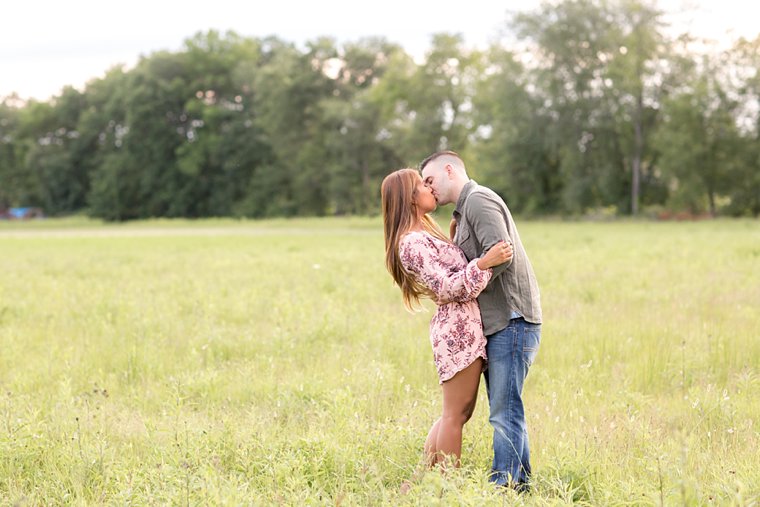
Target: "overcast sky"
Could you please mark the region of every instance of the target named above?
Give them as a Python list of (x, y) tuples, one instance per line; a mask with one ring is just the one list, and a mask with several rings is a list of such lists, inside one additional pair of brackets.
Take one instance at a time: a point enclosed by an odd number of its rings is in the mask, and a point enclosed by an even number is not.
[[(271, 35), (299, 44), (323, 35), (331, 36), (341, 42), (377, 35), (399, 44), (413, 55), (421, 56), (429, 46), (431, 34), (439, 32), (460, 32), (468, 45), (483, 47), (503, 30), (508, 10), (527, 10), (539, 4), (539, 0), (504, 1), (490, 0), (385, 0), (381, 2), (366, 2), (359, 0), (275, 0), (242, 2), (229, 0), (194, 1), (156, 0), (135, 0), (119, 3), (89, 0), (24, 1), (10, 0), (3, 7), (0, 35), (0, 98), (15, 91), (23, 98), (47, 99), (68, 84), (81, 89), (89, 79), (102, 76), (107, 69), (116, 64), (134, 65), (140, 56), (160, 50), (180, 50), (183, 40), (198, 32), (211, 29), (235, 31), (244, 36), (261, 37)], [(760, 32), (760, 5), (746, 0), (660, 0), (657, 5), (669, 13), (669, 21), (681, 31), (687, 30), (695, 35), (724, 41), (739, 35), (755, 38)]]

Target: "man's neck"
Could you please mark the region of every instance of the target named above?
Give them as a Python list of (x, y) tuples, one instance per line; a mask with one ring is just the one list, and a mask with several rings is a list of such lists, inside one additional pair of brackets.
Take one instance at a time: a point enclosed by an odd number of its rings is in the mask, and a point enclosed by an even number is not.
[(458, 180), (452, 183), (452, 191), (451, 196), (452, 202), (455, 206), (458, 201), (461, 194), (463, 187), (471, 180), (467, 179), (461, 179), (463, 180)]

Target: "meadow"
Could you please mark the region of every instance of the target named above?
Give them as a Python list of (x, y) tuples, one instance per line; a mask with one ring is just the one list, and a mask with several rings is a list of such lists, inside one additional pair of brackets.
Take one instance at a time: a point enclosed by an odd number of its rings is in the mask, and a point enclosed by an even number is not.
[[(384, 265), (382, 229), (378, 217), (257, 221), (146, 221), (119, 225), (76, 219), (0, 224), (0, 505), (760, 505), (760, 221), (720, 220), (684, 223), (517, 221), (541, 287), (544, 318), (541, 348), (526, 383), (526, 397), (535, 486), (529, 496), (494, 490), (487, 481), (492, 443), (483, 384), (475, 415), (465, 428), (462, 468), (444, 473), (421, 470), (422, 445), (431, 422), (440, 414), (441, 398), (427, 336), (432, 303), (418, 314), (407, 313)], [(401, 495), (400, 484), (412, 477), (411, 491)]]

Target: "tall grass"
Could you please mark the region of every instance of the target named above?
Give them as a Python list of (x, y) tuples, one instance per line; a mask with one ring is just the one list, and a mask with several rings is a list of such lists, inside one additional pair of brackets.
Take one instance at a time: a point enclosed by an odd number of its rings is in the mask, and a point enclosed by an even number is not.
[[(523, 222), (518, 225), (541, 285), (545, 319), (540, 352), (527, 380), (525, 391), (536, 486), (530, 496), (496, 491), (487, 484), (491, 438), (483, 387), (474, 419), (466, 426), (462, 470), (419, 473), (424, 435), (442, 407), (427, 335), (431, 309), (415, 316), (404, 311), (399, 292), (384, 269), (381, 225), (377, 219), (315, 219), (269, 221), (144, 222), (106, 226), (90, 222), (39, 222), (30, 227), (0, 224), (0, 503), (24, 505), (103, 504), (409, 505), (558, 504), (616, 505), (755, 504), (760, 500), (760, 224), (755, 221), (717, 221), (694, 223), (589, 223)], [(401, 496), (399, 486), (412, 476), (412, 491)]]

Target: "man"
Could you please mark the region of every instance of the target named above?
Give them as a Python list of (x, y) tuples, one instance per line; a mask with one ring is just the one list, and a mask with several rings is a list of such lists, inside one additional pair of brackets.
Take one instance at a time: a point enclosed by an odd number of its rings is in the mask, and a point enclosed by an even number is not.
[(538, 351), (542, 318), (538, 285), (531, 265), (508, 207), (495, 192), (468, 178), (464, 162), (454, 151), (441, 151), (427, 157), (420, 166), (425, 184), (431, 188), (439, 205), (455, 203), (453, 217), (456, 222), (456, 230), (453, 240), (464, 252), (468, 260), (479, 257), (500, 240), (512, 242), (514, 256), (508, 262), (493, 268), (493, 276), (488, 286), (478, 298), (487, 344), (488, 365), (485, 376), (490, 408), (490, 422), (494, 429), (493, 444), (494, 456), (490, 480), (499, 485), (514, 487), (519, 491), (528, 490), (531, 471), (527, 428), (522, 398), (523, 383)]

